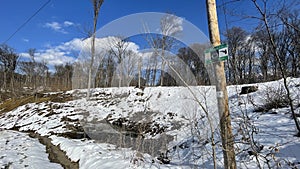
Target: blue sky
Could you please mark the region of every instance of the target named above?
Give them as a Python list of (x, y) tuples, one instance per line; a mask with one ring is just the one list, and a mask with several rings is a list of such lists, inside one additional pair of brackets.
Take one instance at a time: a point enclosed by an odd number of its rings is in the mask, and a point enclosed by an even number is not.
[[(52, 0), (19, 31), (6, 43), (20, 53), (25, 52), (30, 48), (43, 49), (52, 46), (56, 46), (60, 44), (71, 40), (74, 38), (82, 38), (86, 36), (83, 33), (85, 28), (92, 24), (92, 4), (90, 0)], [(144, 12), (170, 12), (176, 15), (184, 18), (194, 24), (206, 34), (207, 34), (207, 22), (205, 4), (205, 0), (150, 0), (105, 0), (100, 12), (98, 28), (120, 17), (135, 13)], [(44, 4), (49, 0), (2, 0), (0, 7), (0, 19), (2, 23), (0, 29), (0, 43), (5, 42), (16, 30), (20, 26)]]
[[(79, 39), (86, 38), (84, 30), (92, 25), (93, 19), (93, 8), (91, 0), (1, 0), (0, 11), (0, 18), (1, 22), (0, 31), (0, 44), (5, 42), (24, 58), (26, 58), (27, 49), (34, 48), (37, 50), (37, 61), (46, 61), (49, 65), (62, 64), (74, 61), (72, 54), (68, 48), (77, 46)], [(98, 21), (98, 29), (111, 22), (119, 18), (132, 14), (144, 12), (168, 12), (183, 18), (193, 24), (208, 37), (208, 28), (206, 12), (206, 0), (105, 0), (100, 10)], [(239, 1), (239, 4), (227, 5), (225, 10), (238, 10), (248, 12), (252, 10), (249, 6), (249, 1)], [(235, 21), (232, 17), (228, 16), (228, 21), (229, 27), (236, 26), (241, 26), (247, 29), (251, 30), (256, 23), (249, 21), (245, 22)], [(219, 20), (220, 33), (225, 32), (225, 26), (223, 8), (218, 8)], [(8, 40), (9, 37), (44, 4), (48, 4), (38, 13), (12, 37)], [(217, 5), (219, 6), (228, 0), (217, 0)], [(120, 30), (123, 28), (120, 25)]]
[[(82, 38), (86, 35), (82, 34), (82, 30), (92, 24), (92, 5), (91, 0), (1, 0), (0, 9), (0, 18), (1, 22), (0, 31), (0, 44), (6, 41), (17, 29), (21, 25), (39, 9), (44, 3), (51, 1), (19, 31), (6, 43), (18, 52), (24, 52), (31, 48), (44, 49), (50, 46), (56, 46), (60, 44), (71, 40), (75, 38)], [(207, 35), (208, 33), (205, 0), (105, 0), (100, 12), (98, 28), (114, 20), (126, 15), (143, 12), (169, 12), (185, 19), (195, 25)], [(257, 13), (249, 0), (244, 0), (237, 3), (233, 3), (226, 6), (226, 10), (236, 11), (240, 11), (253, 14)], [(234, 19), (228, 15), (229, 27), (234, 26), (241, 26), (247, 29), (252, 28), (256, 21), (241, 22), (238, 18), (234, 23)], [(223, 8), (218, 8), (220, 31), (225, 32), (225, 26)], [(217, 0), (218, 7), (223, 3), (229, 0)], [(277, 0), (270, 4), (276, 5)]]

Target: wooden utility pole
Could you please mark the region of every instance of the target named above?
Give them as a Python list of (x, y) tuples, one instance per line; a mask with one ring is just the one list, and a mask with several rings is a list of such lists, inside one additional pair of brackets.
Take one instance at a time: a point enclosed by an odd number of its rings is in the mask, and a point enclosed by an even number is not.
[[(234, 140), (232, 132), (231, 122), (229, 109), (228, 104), (228, 96), (226, 86), (226, 80), (224, 68), (224, 61), (214, 62), (215, 75), (216, 81), (216, 86), (218, 106), (220, 122), (221, 135), (222, 139), (224, 166), (225, 169), (236, 169), (236, 164), (234, 146)], [(210, 40), (213, 46), (215, 47), (220, 45), (220, 36), (219, 32), (217, 15), (216, 6), (216, 0), (206, 0), (207, 12), (208, 19), (209, 29)]]

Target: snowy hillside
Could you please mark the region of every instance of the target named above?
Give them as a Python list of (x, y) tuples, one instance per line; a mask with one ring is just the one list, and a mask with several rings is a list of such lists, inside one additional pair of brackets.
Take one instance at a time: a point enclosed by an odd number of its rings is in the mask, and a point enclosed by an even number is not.
[[(94, 89), (90, 101), (85, 100), (85, 90), (75, 90), (62, 93), (49, 93), (62, 96), (66, 95), (74, 97), (71, 101), (51, 101), (26, 104), (8, 112), (0, 114), (0, 168), (53, 168), (62, 168), (61, 164), (66, 168), (78, 167), (83, 168), (213, 168), (212, 146), (211, 142), (212, 132), (216, 146), (216, 161), (219, 168), (223, 166), (221, 142), (218, 125), (218, 116), (215, 87), (193, 86), (189, 88), (183, 87), (147, 87), (143, 90), (131, 87), (127, 88), (114, 88)], [(300, 167), (300, 137), (295, 137), (296, 131), (295, 124), (291, 116), (290, 110), (286, 103), (285, 92), (281, 81), (253, 84), (258, 86), (258, 91), (252, 93), (240, 95), (241, 86), (229, 86), (228, 88), (233, 130), (235, 137), (236, 158), (239, 168), (274, 168), (278, 167), (287, 168), (295, 168)], [(300, 115), (300, 79), (289, 79), (289, 85), (297, 114)], [(60, 160), (53, 157), (47, 158), (47, 153), (53, 156), (66, 156), (66, 160)], [(52, 149), (58, 148), (53, 155)]]

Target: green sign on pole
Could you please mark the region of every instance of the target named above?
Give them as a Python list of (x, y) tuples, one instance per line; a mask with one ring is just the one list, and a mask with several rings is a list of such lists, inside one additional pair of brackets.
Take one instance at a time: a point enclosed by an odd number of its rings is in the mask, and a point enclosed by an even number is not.
[(228, 48), (227, 44), (224, 44), (205, 50), (205, 63), (208, 64), (215, 62), (218, 62), (228, 60)]

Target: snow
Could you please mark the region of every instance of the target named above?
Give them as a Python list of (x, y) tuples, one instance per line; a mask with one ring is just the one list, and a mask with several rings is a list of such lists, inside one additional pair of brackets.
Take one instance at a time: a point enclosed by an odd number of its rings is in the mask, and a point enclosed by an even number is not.
[[(185, 87), (147, 87), (143, 90), (131, 87), (93, 89), (91, 100), (88, 101), (84, 98), (80, 98), (63, 103), (49, 102), (26, 104), (0, 116), (0, 146), (1, 150), (0, 161), (0, 166), (10, 165), (21, 168), (27, 165), (31, 168), (42, 166), (57, 168), (61, 166), (49, 162), (44, 146), (39, 143), (37, 139), (31, 138), (22, 132), (31, 131), (50, 138), (53, 144), (60, 147), (72, 161), (79, 162), (79, 168), (197, 168), (213, 168), (211, 139), (212, 131), (216, 142), (216, 154), (218, 169), (223, 167), (222, 153), (218, 123), (218, 115), (215, 88), (210, 86), (191, 86), (190, 89)], [(270, 109), (266, 112), (253, 112), (268, 101), (266, 97), (279, 97), (284, 95), (283, 80), (271, 82), (252, 84), (258, 86), (259, 91), (243, 95), (239, 95), (241, 88), (248, 85), (228, 86), (229, 105), (232, 119), (233, 132), (235, 136), (236, 157), (238, 168), (258, 168), (258, 164), (263, 168), (279, 166), (286, 168), (300, 165), (300, 138), (294, 136), (296, 132), (295, 125), (288, 107)], [(149, 145), (158, 145), (164, 150), (168, 149), (169, 164), (162, 164), (157, 153), (140, 152), (135, 149), (136, 145), (119, 146), (119, 140), (125, 142), (127, 132), (111, 125), (119, 119), (125, 119), (124, 124), (128, 125), (141, 123), (146, 124), (152, 129), (163, 129), (163, 132), (150, 133), (145, 132), (137, 133), (142, 135), (142, 140), (149, 140), (142, 142), (141, 147), (147, 149)], [(300, 91), (299, 87), (300, 79), (289, 78), (288, 83), (297, 113), (300, 113)], [(68, 137), (63, 134), (75, 132), (80, 133), (85, 132), (91, 139), (83, 138), (77, 139)], [(87, 90), (73, 90), (65, 93), (84, 97)], [(254, 150), (259, 152), (259, 164), (255, 157), (248, 153)], [(109, 138), (116, 140), (116, 144), (104, 141)], [(130, 138), (138, 143), (140, 135)], [(206, 117), (208, 112), (212, 127)], [(25, 154), (25, 161), (23, 156), (17, 154)], [(22, 147), (16, 151), (15, 147)], [(10, 140), (7, 145), (5, 140)], [(169, 142), (167, 138), (173, 138)], [(260, 145), (264, 148), (259, 150)], [(194, 95), (189, 92), (193, 91)]]
[(44, 145), (40, 144), (38, 140), (33, 138), (30, 138), (27, 134), (15, 131), (7, 130), (3, 130), (5, 131), (0, 131), (0, 168), (16, 168), (16, 169), (20, 168), (24, 168), (39, 169), (42, 167), (46, 169), (60, 169), (63, 167), (55, 163), (51, 163), (48, 159), (48, 154), (46, 153), (46, 149)]
[(100, 166), (104, 168), (130, 168), (131, 164), (128, 155), (126, 155), (122, 154), (122, 151), (130, 151), (128, 150), (115, 151), (114, 145), (102, 144), (98, 144), (90, 141), (82, 140), (72, 140), (61, 137), (51, 136), (52, 142), (55, 145), (59, 145), (62, 150), (67, 152), (67, 156), (73, 161), (79, 161), (80, 167), (81, 168), (91, 168), (89, 169), (98, 168)]

